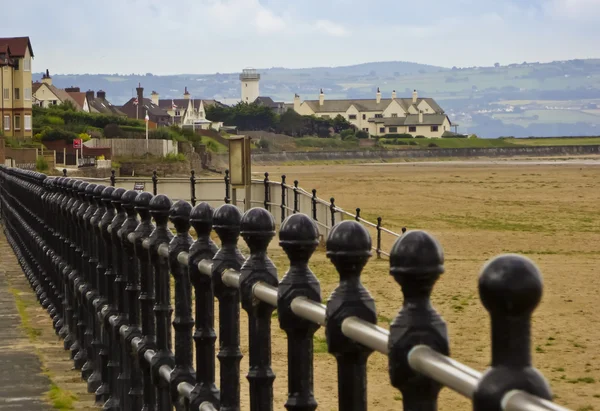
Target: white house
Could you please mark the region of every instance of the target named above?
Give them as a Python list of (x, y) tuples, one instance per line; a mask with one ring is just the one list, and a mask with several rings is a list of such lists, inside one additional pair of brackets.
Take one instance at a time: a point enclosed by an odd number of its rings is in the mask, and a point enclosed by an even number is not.
[(392, 92), (391, 98), (382, 98), (380, 90), (378, 88), (375, 99), (326, 100), (322, 89), (317, 100), (310, 100), (300, 101), (300, 97), (296, 94), (294, 98), (294, 110), (301, 115), (313, 115), (324, 118), (334, 118), (339, 114), (360, 130), (367, 132), (372, 136), (382, 136), (388, 134), (410, 134), (414, 137), (420, 135), (431, 138), (440, 137), (447, 131), (451, 132), (451, 122), (440, 106), (431, 98), (419, 98), (416, 90), (412, 93), (412, 98), (397, 98), (396, 91)]

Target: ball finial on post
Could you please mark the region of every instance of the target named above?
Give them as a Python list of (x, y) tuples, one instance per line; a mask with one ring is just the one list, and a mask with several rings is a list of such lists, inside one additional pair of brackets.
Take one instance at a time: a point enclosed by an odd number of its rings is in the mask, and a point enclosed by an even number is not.
[(367, 382), (366, 365), (367, 359), (373, 350), (358, 343), (345, 336), (342, 330), (342, 324), (348, 317), (355, 317), (376, 325), (377, 318), (374, 300), (360, 281), (361, 272), (371, 255), (371, 239), (367, 230), (359, 222), (349, 220), (341, 222), (332, 228), (326, 243), (327, 256), (335, 266), (340, 278), (340, 284), (332, 293), (327, 303), (326, 312), (326, 337), (329, 352), (335, 356), (338, 364), (338, 384), (339, 410), (367, 410), (366, 386)]
[(502, 411), (501, 403), (505, 394), (512, 390), (521, 390), (544, 399), (551, 400), (552, 396), (549, 385), (540, 372), (531, 365), (531, 316), (541, 299), (543, 286), (540, 272), (533, 262), (525, 257), (517, 255), (502, 255), (488, 262), (483, 269), (479, 279), (479, 290), (481, 301), (491, 317), (492, 341), (492, 364), (479, 382), (473, 397), (473, 410), (478, 411)]
[[(441, 246), (432, 236), (422, 231), (411, 231), (396, 240), (390, 254), (390, 273), (401, 287), (404, 298), (403, 307), (390, 326), (389, 349), (389, 372), (392, 385), (402, 391), (404, 409), (437, 409), (437, 398), (441, 388), (440, 384), (414, 371), (409, 364), (409, 354), (416, 345), (424, 345), (444, 355), (449, 355), (449, 345), (446, 324), (431, 305), (430, 297), (433, 286), (444, 271), (444, 258)], [(417, 406), (426, 404), (425, 408)]]

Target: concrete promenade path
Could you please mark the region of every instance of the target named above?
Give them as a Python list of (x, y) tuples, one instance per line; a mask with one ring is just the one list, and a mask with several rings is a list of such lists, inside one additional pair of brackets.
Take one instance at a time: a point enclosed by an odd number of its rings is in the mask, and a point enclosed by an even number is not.
[(10, 280), (20, 275), (24, 278), (22, 271), (3, 233), (0, 233), (0, 411), (20, 410), (37, 411), (52, 410), (51, 406), (44, 401), (45, 394), (50, 388), (50, 381), (48, 377), (42, 374), (42, 367), (34, 346), (30, 341), (27, 328), (23, 326), (19, 310), (24, 308), (19, 300), (19, 291), (12, 287)]

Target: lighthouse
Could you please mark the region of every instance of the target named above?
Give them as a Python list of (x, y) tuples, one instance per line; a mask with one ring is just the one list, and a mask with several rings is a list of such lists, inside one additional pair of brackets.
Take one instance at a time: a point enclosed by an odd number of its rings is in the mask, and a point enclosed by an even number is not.
[(259, 88), (260, 74), (254, 69), (248, 68), (243, 70), (239, 77), (241, 82), (241, 96), (242, 102), (249, 103), (253, 103), (259, 96)]

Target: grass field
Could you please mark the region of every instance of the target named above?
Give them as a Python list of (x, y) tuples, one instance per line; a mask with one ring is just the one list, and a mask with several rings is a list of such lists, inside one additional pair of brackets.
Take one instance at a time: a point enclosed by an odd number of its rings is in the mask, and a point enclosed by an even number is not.
[[(598, 276), (600, 233), (600, 192), (597, 188), (600, 167), (576, 165), (462, 165), (457, 162), (432, 165), (414, 163), (402, 165), (355, 165), (256, 166), (254, 171), (287, 176), (290, 181), (298, 179), (301, 187), (317, 189), (321, 197), (335, 196), (337, 205), (348, 210), (360, 207), (362, 216), (370, 220), (382, 215), (385, 227), (398, 231), (403, 227), (426, 230), (440, 241), (445, 253), (445, 271), (433, 290), (433, 304), (447, 322), (452, 357), (482, 372), (490, 363), (489, 317), (479, 301), (477, 286), (478, 275), (485, 262), (501, 253), (520, 253), (532, 258), (540, 268), (544, 279), (544, 297), (533, 318), (532, 343), (533, 363), (550, 382), (557, 402), (576, 411), (600, 410), (600, 317), (596, 310), (600, 280)], [(403, 303), (401, 290), (389, 275), (389, 261), (372, 258), (363, 272), (362, 282), (375, 298), (380, 326), (387, 328)], [(337, 376), (334, 358), (327, 353), (323, 328), (315, 336), (315, 394), (320, 410), (337, 410)], [(389, 384), (386, 356), (375, 353), (368, 360), (368, 393), (370, 409), (388, 411), (401, 409), (401, 394)], [(287, 394), (287, 342), (274, 315), (272, 345), (273, 369), (277, 376), (274, 385), (276, 410), (283, 410)], [(64, 369), (71, 363), (66, 352), (53, 348), (45, 362), (50, 371), (64, 376), (62, 386), (77, 394), (81, 400), (75, 407), (82, 410), (89, 400), (77, 373)], [(310, 266), (321, 283), (322, 297), (325, 302), (338, 283), (339, 277), (321, 249), (311, 259)], [(244, 377), (248, 371), (247, 315), (242, 310), (241, 341), (242, 409), (249, 409), (248, 383)], [(470, 402), (445, 388), (440, 395), (440, 410), (470, 409)], [(282, 277), (290, 264), (274, 238), (269, 252)], [(50, 344), (61, 345), (50, 341), (51, 321), (41, 308), (32, 323), (46, 331), (42, 339)], [(393, 240), (387, 238), (383, 247), (388, 249)]]

